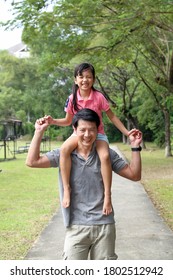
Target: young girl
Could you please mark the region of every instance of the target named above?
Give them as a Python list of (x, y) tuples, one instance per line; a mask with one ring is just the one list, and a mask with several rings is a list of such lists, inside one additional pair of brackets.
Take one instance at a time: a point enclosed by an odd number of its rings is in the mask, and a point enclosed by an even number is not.
[[(104, 200), (103, 213), (108, 216), (112, 211), (111, 194), (112, 172), (111, 164), (109, 154), (109, 145), (107, 137), (104, 132), (104, 128), (102, 120), (102, 111), (106, 112), (107, 116), (111, 121), (124, 135), (129, 136), (130, 132), (126, 129), (122, 123), (111, 110), (108, 102), (101, 92), (97, 91), (94, 87), (95, 77), (95, 72), (94, 68), (91, 64), (87, 63), (82, 63), (75, 68), (74, 73), (74, 82), (72, 94), (69, 97), (66, 102), (65, 108), (66, 114), (65, 118), (61, 119), (54, 119), (50, 116), (45, 116), (49, 121), (50, 124), (61, 126), (67, 126), (71, 124), (74, 114), (78, 111), (83, 108), (88, 108), (94, 110), (99, 115), (101, 123), (98, 129), (98, 135), (96, 141), (96, 147), (101, 163), (101, 172), (105, 189), (104, 194), (105, 195)], [(69, 207), (70, 203), (70, 193), (71, 189), (69, 184), (70, 180), (71, 160), (70, 155), (73, 150), (77, 147), (77, 137), (73, 133), (63, 144), (61, 148), (60, 165), (63, 184), (64, 188), (63, 207)]]

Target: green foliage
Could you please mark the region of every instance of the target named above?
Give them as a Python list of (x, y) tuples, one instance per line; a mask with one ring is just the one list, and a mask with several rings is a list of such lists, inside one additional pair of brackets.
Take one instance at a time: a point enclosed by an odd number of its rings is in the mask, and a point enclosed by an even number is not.
[[(32, 1), (26, 0), (12, 4), (17, 17), (8, 25), (22, 24), (24, 28), (23, 35), (23, 41), (27, 43), (37, 65), (32, 71), (37, 78), (32, 81), (32, 90), (29, 84), (29, 79), (31, 85), (31, 75), (23, 87), (13, 80), (13, 90), (20, 89), (19, 94), (24, 91), (22, 107), (25, 111), (28, 119), (32, 121), (44, 114), (51, 114), (58, 117), (63, 115), (62, 108), (65, 100), (71, 89), (72, 75), (70, 71), (76, 63), (86, 60), (94, 64), (98, 78), (102, 83), (98, 85), (104, 93), (117, 106), (116, 110), (119, 116), (129, 122), (132, 127), (145, 127), (150, 130), (151, 137), (161, 144), (165, 135), (164, 141), (166, 146), (170, 146), (170, 131), (173, 101), (172, 97), (173, 89), (172, 36), (173, 32), (172, 25), (173, 21), (172, 6), (170, 1), (153, 0), (141, 1), (119, 1), (105, 0), (88, 1), (64, 0), (56, 1), (51, 4), (49, 0)], [(57, 80), (61, 80), (64, 71), (64, 76), (68, 77), (62, 87), (58, 85), (58, 95), (55, 89)], [(151, 116), (152, 109), (160, 120), (162, 133), (157, 131), (157, 120)], [(24, 81), (21, 71), (17, 71), (16, 76)], [(152, 104), (149, 109), (145, 106), (147, 99)], [(16, 70), (13, 66), (9, 76)], [(166, 110), (170, 118), (164, 117)], [(34, 99), (34, 109), (31, 105)], [(15, 65), (19, 64), (15, 61)]]
[(72, 84), (71, 77), (67, 68), (56, 68), (53, 73), (47, 72), (40, 72), (39, 65), (39, 60), (31, 58), (29, 59), (17, 59), (5, 52), (0, 53), (1, 73), (3, 78), (0, 81), (0, 118), (3, 119), (14, 117), (20, 118), (23, 121), (24, 129), (28, 134), (28, 127), (26, 123), (32, 121), (33, 124), (36, 119), (46, 114), (50, 114), (54, 117), (61, 117), (65, 115), (63, 109), (66, 99), (70, 93)]
[(110, 143), (117, 142), (123, 141), (122, 140), (122, 135), (120, 131), (111, 123), (107, 123), (109, 124), (106, 124), (105, 128), (105, 132), (107, 136)]
[(4, 138), (3, 135), (3, 127), (4, 126), (0, 125), (0, 140)]
[(21, 109), (21, 110), (16, 111), (16, 115), (17, 119), (21, 120), (23, 122), (27, 121), (26, 120), (26, 114), (25, 110)]
[(50, 127), (50, 132), (51, 140), (55, 140), (64, 141), (73, 133), (73, 130), (71, 126), (67, 126), (69, 127), (54, 128), (56, 127)]
[(22, 134), (25, 135), (27, 134), (32, 135), (34, 134), (34, 131), (35, 129), (32, 123), (28, 122), (25, 122), (22, 126)]

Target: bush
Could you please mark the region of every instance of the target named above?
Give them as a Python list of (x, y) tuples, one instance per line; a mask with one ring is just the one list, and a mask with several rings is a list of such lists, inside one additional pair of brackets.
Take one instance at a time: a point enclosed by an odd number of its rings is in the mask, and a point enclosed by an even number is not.
[(32, 123), (26, 122), (28, 123), (23, 123), (22, 128), (22, 134), (25, 135), (27, 134), (32, 135), (34, 134), (34, 130), (35, 130), (33, 123)]
[(68, 126), (66, 127), (59, 127), (55, 128), (53, 127), (49, 127), (50, 131), (50, 136), (51, 140), (57, 140), (61, 141), (59, 140), (65, 141), (73, 132), (73, 131), (72, 127)]

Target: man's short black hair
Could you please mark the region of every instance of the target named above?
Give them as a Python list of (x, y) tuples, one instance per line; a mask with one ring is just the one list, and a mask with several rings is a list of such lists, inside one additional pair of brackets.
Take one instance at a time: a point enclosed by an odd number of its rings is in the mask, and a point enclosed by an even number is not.
[(86, 108), (82, 109), (75, 114), (72, 121), (72, 124), (74, 128), (77, 128), (78, 124), (78, 121), (81, 120), (92, 122), (95, 122), (97, 127), (98, 128), (100, 124), (100, 119), (97, 113), (94, 111), (90, 109)]

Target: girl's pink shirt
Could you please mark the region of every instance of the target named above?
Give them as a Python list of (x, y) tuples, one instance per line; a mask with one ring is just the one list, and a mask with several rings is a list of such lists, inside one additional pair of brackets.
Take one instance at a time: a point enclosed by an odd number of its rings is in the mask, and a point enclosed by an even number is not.
[[(78, 89), (77, 96), (77, 103), (79, 108), (84, 109), (82, 108), (87, 108), (91, 109), (96, 112), (99, 116), (100, 120), (100, 125), (98, 129), (98, 133), (105, 134), (104, 130), (104, 126), (102, 120), (102, 112), (105, 112), (109, 110), (110, 108), (109, 104), (105, 97), (104, 98), (103, 94), (98, 91), (95, 91), (91, 90), (89, 97), (87, 100), (84, 100), (81, 96), (79, 91)], [(66, 112), (72, 115), (76, 114), (78, 112), (72, 110), (72, 106), (73, 94), (71, 94), (67, 100), (65, 106), (65, 112)]]

